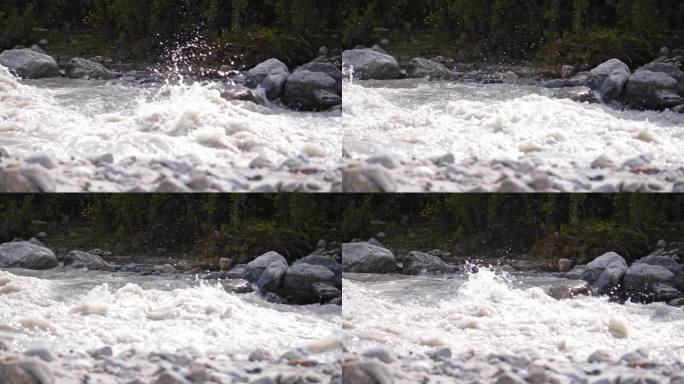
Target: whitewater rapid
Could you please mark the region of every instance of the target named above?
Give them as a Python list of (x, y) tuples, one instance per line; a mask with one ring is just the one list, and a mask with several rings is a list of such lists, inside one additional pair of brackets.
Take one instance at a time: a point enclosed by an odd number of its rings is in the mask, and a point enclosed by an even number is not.
[(89, 158), (111, 153), (115, 159), (134, 157), (141, 159), (176, 159), (187, 156), (205, 163), (246, 167), (258, 155), (277, 166), (286, 159), (305, 154), (315, 163), (326, 168), (338, 163), (341, 151), (340, 112), (312, 113), (295, 112), (276, 106), (262, 106), (251, 102), (229, 101), (221, 97), (220, 84), (207, 82), (169, 83), (142, 85), (117, 80), (106, 81), (62, 79), (16, 80), (5, 67), (0, 66), (0, 147), (5, 147), (13, 156), (20, 157), (39, 152), (63, 159), (74, 157)]
[(572, 300), (557, 301), (544, 293), (545, 287), (561, 284), (563, 280), (549, 275), (498, 275), (490, 270), (481, 268), (478, 273), (451, 278), (441, 277), (411, 277), (395, 275), (370, 275), (348, 274), (343, 281), (343, 327), (347, 347), (356, 353), (382, 344), (403, 355), (415, 352), (426, 352), (442, 346), (449, 347), (457, 357), (460, 353), (475, 352), (482, 356), (505, 353), (528, 356), (540, 356), (558, 361), (585, 362), (589, 355), (597, 350), (605, 350), (615, 359), (630, 351), (640, 348), (647, 350), (650, 357), (663, 363), (684, 363), (684, 309), (656, 303), (646, 305), (627, 302), (623, 305), (609, 302), (607, 298), (580, 296)]
[(71, 351), (85, 351), (110, 345), (116, 353), (132, 349), (145, 352), (170, 352), (190, 347), (208, 356), (245, 355), (257, 347), (278, 355), (294, 348), (321, 348), (323, 353), (340, 339), (340, 315), (338, 306), (291, 306), (267, 303), (254, 294), (238, 295), (227, 293), (220, 284), (204, 283), (186, 275), (155, 276), (141, 276), (132, 274), (73, 271), (13, 271), (0, 271), (0, 341), (4, 341), (13, 350), (20, 352), (36, 346), (45, 346), (61, 354)]
[(625, 161), (641, 155), (653, 155), (653, 166), (665, 168), (680, 167), (684, 162), (684, 115), (671, 112), (617, 110), (605, 105), (582, 103), (551, 97), (557, 91), (531, 86), (508, 84), (484, 84), (449, 82), (430, 82), (415, 79), (409, 80), (345, 82), (343, 105), (343, 147), (353, 158), (362, 159), (377, 153), (392, 153), (404, 160), (433, 158), (452, 153), (457, 163), (475, 157), (482, 160), (514, 160), (529, 156), (541, 159), (541, 162), (563, 168), (588, 167), (598, 156), (605, 155), (619, 165)]

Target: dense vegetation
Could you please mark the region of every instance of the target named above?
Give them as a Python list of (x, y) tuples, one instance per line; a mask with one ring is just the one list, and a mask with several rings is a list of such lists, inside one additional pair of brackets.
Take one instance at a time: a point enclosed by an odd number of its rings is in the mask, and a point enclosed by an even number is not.
[(344, 42), (346, 46), (376, 43), (381, 37), (389, 37), (398, 43), (405, 41), (416, 43), (423, 32), (434, 35), (427, 38), (452, 50), (452, 57), (459, 50), (472, 57), (481, 54), (499, 59), (529, 59), (539, 54), (541, 60), (550, 63), (582, 63), (592, 64), (611, 57), (619, 57), (633, 64), (652, 60), (664, 44), (682, 45), (684, 25), (684, 3), (679, 0), (563, 0), (375, 0), (367, 1), (352, 0), (344, 2)]
[(643, 256), (653, 248), (658, 240), (684, 240), (684, 195), (624, 194), (597, 195), (569, 194), (511, 195), (503, 194), (405, 195), (167, 195), (163, 194), (145, 195), (116, 194), (112, 195), (5, 195), (0, 198), (0, 241), (9, 241), (16, 237), (28, 238), (46, 230), (48, 244), (67, 247), (104, 248), (123, 253), (157, 253), (160, 247), (172, 255), (186, 252), (204, 259), (214, 260), (227, 255), (243, 260), (269, 250), (276, 250), (292, 258), (304, 255), (313, 249), (319, 239), (335, 242), (360, 238), (367, 239), (384, 231), (387, 246), (405, 249), (446, 249), (460, 256), (495, 256), (528, 254), (546, 259), (591, 257), (609, 250), (618, 251), (628, 258)]
[(163, 53), (163, 46), (181, 45), (199, 34), (224, 57), (216, 57), (229, 63), (234, 55), (245, 55), (249, 61), (270, 55), (292, 62), (311, 59), (321, 45), (338, 46), (340, 38), (336, 33), (341, 23), (338, 2), (334, 0), (106, 0), (5, 0), (0, 3), (0, 49), (10, 48), (18, 44), (30, 45), (42, 38), (49, 38), (51, 44), (47, 49), (56, 48), (59, 43), (93, 51), (84, 53), (109, 54), (120, 60), (151, 59), (146, 55)]
[(508, 194), (455, 194), (447, 195), (347, 196), (340, 229), (347, 239), (354, 237), (367, 238), (384, 231), (386, 244), (395, 248), (427, 250), (440, 247), (460, 256), (515, 256), (525, 255), (547, 259), (565, 257), (581, 259), (594, 256), (607, 251), (618, 251), (630, 259), (641, 256), (652, 250), (659, 239), (671, 240), (684, 240), (684, 195), (622, 194), (597, 195), (569, 194), (512, 195)]
[(125, 194), (98, 195), (5, 195), (0, 198), (0, 241), (9, 241), (17, 237), (27, 239), (42, 231), (47, 232), (47, 245), (89, 249), (98, 247), (122, 254), (178, 255), (186, 252), (200, 258), (216, 260), (228, 256), (243, 260), (273, 249), (288, 257), (300, 257), (313, 250), (319, 238), (334, 241), (339, 201), (334, 196), (280, 195), (178, 195), (155, 194), (149, 195)]

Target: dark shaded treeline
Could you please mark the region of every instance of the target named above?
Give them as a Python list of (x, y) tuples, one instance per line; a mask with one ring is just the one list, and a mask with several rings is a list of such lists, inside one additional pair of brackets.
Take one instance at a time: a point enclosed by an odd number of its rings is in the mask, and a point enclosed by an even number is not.
[(249, 50), (271, 50), (273, 55), (280, 54), (283, 60), (294, 62), (311, 59), (321, 45), (338, 46), (340, 38), (337, 32), (341, 26), (339, 2), (332, 0), (73, 0), (65, 1), (43, 0), (5, 0), (0, 3), (0, 48), (7, 49), (19, 44), (29, 45), (43, 37), (49, 37), (53, 40), (64, 40), (67, 44), (78, 45), (90, 44), (96, 45), (121, 59), (145, 57), (147, 53), (159, 54), (163, 51), (161, 43), (167, 46), (189, 40), (199, 32), (207, 43), (219, 48), (224, 44), (235, 44), (234, 51)]
[(684, 28), (684, 3), (678, 0), (484, 0), (375, 0), (368, 1), (350, 0), (343, 3), (345, 46), (374, 43), (383, 36), (391, 36), (396, 40), (410, 41), (427, 30), (438, 37), (440, 44), (451, 43), (455, 50), (464, 49), (495, 58), (530, 59), (539, 53), (546, 62), (593, 62), (611, 57), (619, 57), (632, 64), (652, 60), (662, 45), (681, 45), (683, 36), (679, 36)]
[(333, 241), (338, 236), (335, 232), (340, 210), (340, 198), (333, 196), (311, 196), (295, 194), (263, 195), (217, 195), (117, 194), (102, 195), (92, 194), (57, 194), (53, 195), (0, 195), (0, 241), (9, 241), (17, 237), (27, 239), (42, 231), (47, 232), (46, 244), (68, 247), (101, 248), (124, 254), (155, 254), (160, 247), (170, 254), (188, 253), (212, 259), (222, 257), (248, 258), (273, 249), (288, 257), (301, 257), (314, 249), (319, 238)]
[(340, 231), (347, 241), (353, 237), (368, 238), (382, 231), (386, 236), (384, 242), (390, 247), (428, 250), (441, 247), (459, 256), (513, 256), (527, 255), (533, 257), (551, 258), (567, 257), (581, 259), (609, 251), (618, 251), (630, 259), (644, 256), (654, 248), (659, 239), (684, 240), (684, 194), (658, 195), (646, 194), (453, 194), (449, 195), (426, 195), (350, 196), (346, 198)]
[(684, 240), (684, 194), (536, 194), (471, 194), (435, 195), (403, 194), (381, 195), (197, 195), (139, 194), (79, 195), (0, 195), (0, 240), (9, 241), (16, 237), (28, 238), (46, 230), (48, 243), (87, 247), (113, 247), (120, 252), (143, 253), (163, 248), (174, 254), (184, 252), (215, 259), (224, 255), (250, 257), (269, 250), (276, 250), (289, 257), (301, 256), (313, 250), (318, 240), (349, 241), (354, 238), (368, 239), (384, 231), (387, 245), (396, 247), (441, 248), (467, 256), (489, 254), (496, 256), (503, 252), (553, 258), (562, 256), (581, 257), (585, 254), (611, 250), (622, 252), (628, 258), (643, 256), (653, 248), (658, 240)]

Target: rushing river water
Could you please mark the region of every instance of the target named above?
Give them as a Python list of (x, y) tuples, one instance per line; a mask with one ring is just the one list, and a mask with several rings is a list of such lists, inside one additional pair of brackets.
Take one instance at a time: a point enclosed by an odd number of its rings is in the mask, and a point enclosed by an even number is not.
[(378, 152), (391, 152), (403, 159), (425, 159), (452, 153), (458, 161), (474, 157), (489, 160), (514, 159), (529, 155), (539, 156), (544, 162), (564, 167), (587, 167), (599, 156), (606, 155), (619, 165), (626, 160), (645, 154), (654, 156), (653, 165), (660, 167), (678, 167), (684, 164), (684, 115), (668, 112), (620, 111), (604, 105), (579, 103), (566, 99), (556, 99), (551, 97), (557, 91), (539, 87), (509, 84), (484, 84), (452, 82), (430, 82), (420, 79), (385, 81), (362, 81), (344, 84), (344, 147), (354, 157), (363, 158)]
[(4, 341), (18, 352), (34, 346), (46, 346), (60, 353), (111, 346), (116, 353), (130, 349), (151, 352), (172, 352), (178, 349), (192, 347), (209, 356), (232, 354), (246, 354), (255, 348), (261, 348), (277, 355), (291, 349), (329, 343), (340, 336), (340, 306), (291, 306), (267, 303), (253, 294), (241, 295), (227, 294), (220, 284), (201, 283), (192, 275), (139, 276), (134, 274), (54, 270), (46, 271), (0, 270), (0, 341)]
[(345, 276), (344, 291), (343, 326), (348, 347), (357, 352), (381, 344), (407, 356), (411, 352), (427, 351), (440, 346), (448, 346), (457, 355), (462, 352), (474, 351), (485, 355), (489, 353), (508, 353), (551, 358), (562, 361), (586, 361), (588, 355), (599, 349), (607, 351), (616, 359), (625, 353), (640, 348), (648, 350), (652, 358), (665, 363), (684, 362), (684, 309), (657, 303), (647, 305), (630, 303), (623, 305), (609, 302), (606, 297), (592, 297), (580, 296), (571, 300), (557, 301), (544, 293), (544, 288), (562, 283), (564, 280), (545, 274), (516, 274), (512, 277), (497, 275), (488, 269), (481, 269), (478, 273), (452, 277), (411, 277), (395, 275), (373, 275), (351, 274)]
[(151, 159), (174, 159), (189, 155), (208, 163), (246, 165), (260, 154), (276, 165), (286, 159), (305, 153), (317, 164), (329, 167), (338, 161), (340, 154), (339, 112), (315, 113), (294, 112), (277, 106), (261, 106), (251, 102), (229, 101), (223, 99), (216, 83), (160, 84), (140, 85), (134, 82), (61, 79), (63, 78), (17, 81), (5, 68), (0, 66), (0, 147), (4, 147), (14, 156), (22, 156), (37, 152), (46, 153), (61, 159), (72, 157), (91, 157), (111, 153), (117, 159), (128, 156)]

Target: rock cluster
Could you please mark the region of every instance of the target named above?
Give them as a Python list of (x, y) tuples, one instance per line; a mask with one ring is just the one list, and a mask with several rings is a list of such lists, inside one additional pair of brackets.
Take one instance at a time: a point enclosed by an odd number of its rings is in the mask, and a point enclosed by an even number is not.
[(343, 357), (342, 374), (344, 383), (353, 384), (367, 384), (466, 383), (522, 384), (531, 383), (584, 383), (605, 384), (632, 383), (679, 384), (684, 382), (684, 367), (681, 363), (669, 364), (662, 364), (649, 358), (647, 351), (639, 350), (627, 353), (618, 359), (601, 350), (594, 352), (584, 361), (559, 361), (547, 356), (536, 356), (525, 353), (514, 354), (498, 353), (486, 354), (476, 351), (471, 351), (455, 354), (450, 348), (442, 347), (425, 353), (415, 352), (405, 356), (398, 355), (386, 347), (376, 347), (358, 354), (349, 354)]
[(184, 348), (172, 353), (166, 352), (143, 352), (136, 350), (125, 350), (115, 354), (110, 345), (89, 351), (73, 351), (68, 354), (57, 354), (44, 347), (31, 349), (21, 354), (0, 351), (0, 382), (10, 384), (49, 384), (93, 382), (119, 384), (149, 383), (154, 384), (188, 384), (195, 383), (240, 384), (319, 383), (341, 384), (341, 369), (340, 362), (322, 355), (332, 350), (314, 351), (304, 348), (299, 348), (277, 357), (263, 349), (256, 349), (245, 354), (246, 358), (230, 355), (218, 357), (208, 356), (193, 348)]
[(285, 302), (295, 304), (309, 304), (316, 303), (341, 305), (342, 285), (342, 268), (339, 261), (339, 252), (333, 243), (332, 248), (321, 247), (309, 255), (297, 260), (290, 265), (286, 258), (276, 252), (271, 251), (257, 257), (248, 263), (235, 265), (231, 270), (216, 276), (217, 278), (242, 279), (254, 285), (257, 290), (269, 300), (277, 302)]
[(400, 257), (396, 258), (393, 252), (383, 246), (380, 242), (375, 239), (367, 241), (356, 241), (342, 244), (342, 266), (345, 272), (356, 273), (372, 273), (376, 274), (395, 273), (402, 273), (408, 275), (431, 275), (452, 273), (458, 271), (459, 268), (454, 265), (444, 262), (441, 257), (434, 252), (426, 253), (414, 251)]
[(680, 306), (684, 304), (684, 268), (678, 259), (679, 247), (669, 252), (663, 249), (659, 249), (647, 256), (636, 260), (630, 265), (622, 256), (614, 252), (609, 252), (597, 257), (586, 265), (577, 265), (570, 270), (561, 274), (564, 278), (584, 280), (589, 285), (592, 291), (597, 294), (606, 294), (618, 300), (629, 300), (643, 302), (666, 302), (672, 305)]
[(341, 85), (342, 73), (335, 65), (321, 62), (312, 62), (297, 68), (290, 72), (286, 64), (277, 59), (271, 58), (257, 65), (246, 73), (245, 84), (249, 88), (263, 91), (267, 98), (272, 101), (279, 99), (285, 105), (295, 110), (308, 111), (321, 111), (328, 110), (342, 103), (342, 89)]

